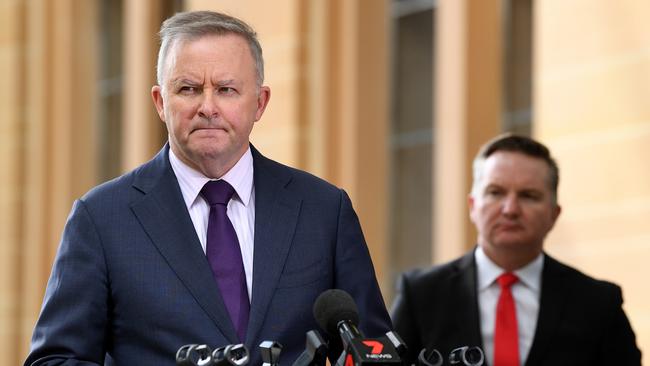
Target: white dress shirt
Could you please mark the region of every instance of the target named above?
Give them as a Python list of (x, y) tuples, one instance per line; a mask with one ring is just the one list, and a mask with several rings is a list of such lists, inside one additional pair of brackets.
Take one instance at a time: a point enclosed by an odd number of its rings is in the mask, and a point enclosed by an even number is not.
[[(240, 246), (250, 302), (252, 294), (253, 256), (255, 209), (255, 198), (253, 182), (253, 160), (250, 147), (236, 164), (225, 174), (219, 178), (228, 182), (234, 188), (235, 193), (227, 206), (227, 214), (234, 227)], [(172, 168), (176, 176), (187, 208), (204, 252), (206, 251), (207, 235), (207, 230), (210, 208), (208, 204), (200, 194), (201, 189), (211, 179), (184, 163), (169, 149), (169, 158)]]
[[(539, 302), (541, 291), (541, 283), (543, 264), (543, 254), (539, 254), (531, 263), (513, 272), (520, 279), (511, 288), (516, 306), (518, 328), (520, 364), (524, 364), (531, 347), (534, 338), (539, 310)], [(475, 250), (475, 256), (477, 271), (477, 288), (481, 331), (485, 355), (487, 363), (493, 364), (494, 354), (494, 340), (497, 302), (500, 294), (500, 287), (496, 280), (505, 271), (490, 260), (480, 246)]]

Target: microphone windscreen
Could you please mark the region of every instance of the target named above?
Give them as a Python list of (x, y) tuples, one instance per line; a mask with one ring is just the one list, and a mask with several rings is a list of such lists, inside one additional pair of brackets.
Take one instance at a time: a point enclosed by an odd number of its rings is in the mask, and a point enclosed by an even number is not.
[(359, 316), (356, 304), (353, 298), (345, 291), (337, 289), (331, 289), (325, 291), (319, 295), (314, 304), (313, 309), (314, 317), (320, 326), (330, 334), (335, 336), (338, 332), (338, 324), (342, 321), (347, 321), (358, 327)]

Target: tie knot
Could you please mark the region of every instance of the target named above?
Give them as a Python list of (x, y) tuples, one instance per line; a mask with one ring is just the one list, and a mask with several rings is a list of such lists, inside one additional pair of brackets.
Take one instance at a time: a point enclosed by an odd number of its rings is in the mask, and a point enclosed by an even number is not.
[(509, 288), (520, 279), (514, 274), (510, 272), (507, 272), (502, 274), (497, 278), (497, 281), (501, 287), (502, 288)]
[(235, 191), (233, 187), (229, 183), (224, 180), (213, 180), (206, 183), (200, 192), (209, 205), (212, 206), (219, 204), (226, 205), (232, 197)]

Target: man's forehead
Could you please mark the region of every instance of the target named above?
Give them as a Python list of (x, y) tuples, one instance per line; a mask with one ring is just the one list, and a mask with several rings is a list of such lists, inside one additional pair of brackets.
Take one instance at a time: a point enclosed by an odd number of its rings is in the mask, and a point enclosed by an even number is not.
[(526, 153), (515, 151), (496, 151), (484, 160), (484, 167), (492, 167), (496, 166), (501, 167), (511, 167), (519, 169), (538, 169), (542, 166), (548, 168), (548, 164), (541, 158), (525, 154)]
[(232, 40), (236, 42), (239, 42), (246, 47), (247, 50), (250, 51), (250, 46), (247, 41), (245, 37), (239, 34), (232, 32), (225, 32), (223, 33), (214, 33), (181, 37), (173, 41), (171, 45), (170, 54), (178, 52), (185, 47), (201, 41), (212, 41), (217, 42), (226, 39)]
[[(223, 64), (224, 60), (230, 60), (231, 56), (240, 55), (244, 57), (250, 57), (250, 60), (245, 60), (237, 59), (236, 66), (231, 62), (228, 68), (220, 68), (223, 72), (228, 71), (232, 71), (250, 63), (253, 72), (255, 72), (254, 60), (250, 52), (250, 48), (243, 37), (235, 34), (230, 34), (226, 35), (218, 35), (214, 36), (210, 35), (187, 40), (179, 40), (171, 47), (168, 57), (168, 65), (167, 69), (170, 74), (170, 81), (186, 78), (204, 78), (204, 72), (203, 67), (213, 64)], [(242, 41), (241, 46), (245, 47), (244, 52), (237, 52), (233, 53), (233, 48), (229, 47), (225, 49), (218, 48), (206, 49), (206, 52), (189, 51), (188, 48), (193, 44), (214, 37), (221, 39), (227, 38), (230, 36), (236, 36), (229, 39), (238, 39)], [(226, 77), (222, 75), (217, 78)], [(227, 61), (224, 65), (228, 65)]]
[(513, 182), (525, 183), (531, 185), (546, 184), (550, 173), (550, 169), (544, 160), (521, 153), (505, 151), (503, 152), (497, 152), (493, 154), (485, 160), (482, 171), (483, 181), (487, 184), (491, 182), (497, 183), (500, 182), (504, 183)]

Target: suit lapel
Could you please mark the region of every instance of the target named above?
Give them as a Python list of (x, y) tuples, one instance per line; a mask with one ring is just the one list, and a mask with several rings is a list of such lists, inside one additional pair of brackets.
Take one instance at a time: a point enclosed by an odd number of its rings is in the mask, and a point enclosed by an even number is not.
[(555, 333), (561, 319), (567, 296), (566, 292), (568, 287), (563, 279), (562, 266), (552, 258), (545, 254), (544, 261), (544, 266), (542, 276), (542, 282), (539, 311), (534, 340), (526, 362), (527, 366), (539, 365), (549, 345), (550, 341)]
[(253, 280), (250, 319), (247, 334), (247, 347), (255, 347), (252, 343), (257, 338), (265, 319), (267, 311), (289, 251), (297, 222), (302, 200), (291, 193), (285, 188), (292, 179), (288, 169), (282, 167), (278, 164), (263, 157), (255, 148), (251, 146), (254, 160), (255, 210), (255, 223)]
[(238, 338), (229, 317), (208, 263), (197, 236), (192, 223), (175, 176), (169, 162), (167, 145), (158, 155), (137, 174), (133, 186), (145, 194), (143, 198), (133, 203), (131, 207), (137, 218), (163, 257), (189, 291), (229, 341), (233, 343), (237, 343)]
[(456, 302), (454, 309), (459, 309), (455, 313), (458, 318), (457, 325), (467, 324), (467, 326), (460, 326), (459, 330), (460, 339), (466, 340), (468, 346), (479, 346), (483, 349), (482, 338), (480, 330), (479, 312), (477, 290), (477, 281), (476, 268), (474, 256), (474, 251), (463, 256), (458, 263), (459, 272), (458, 273), (458, 294), (455, 298)]

